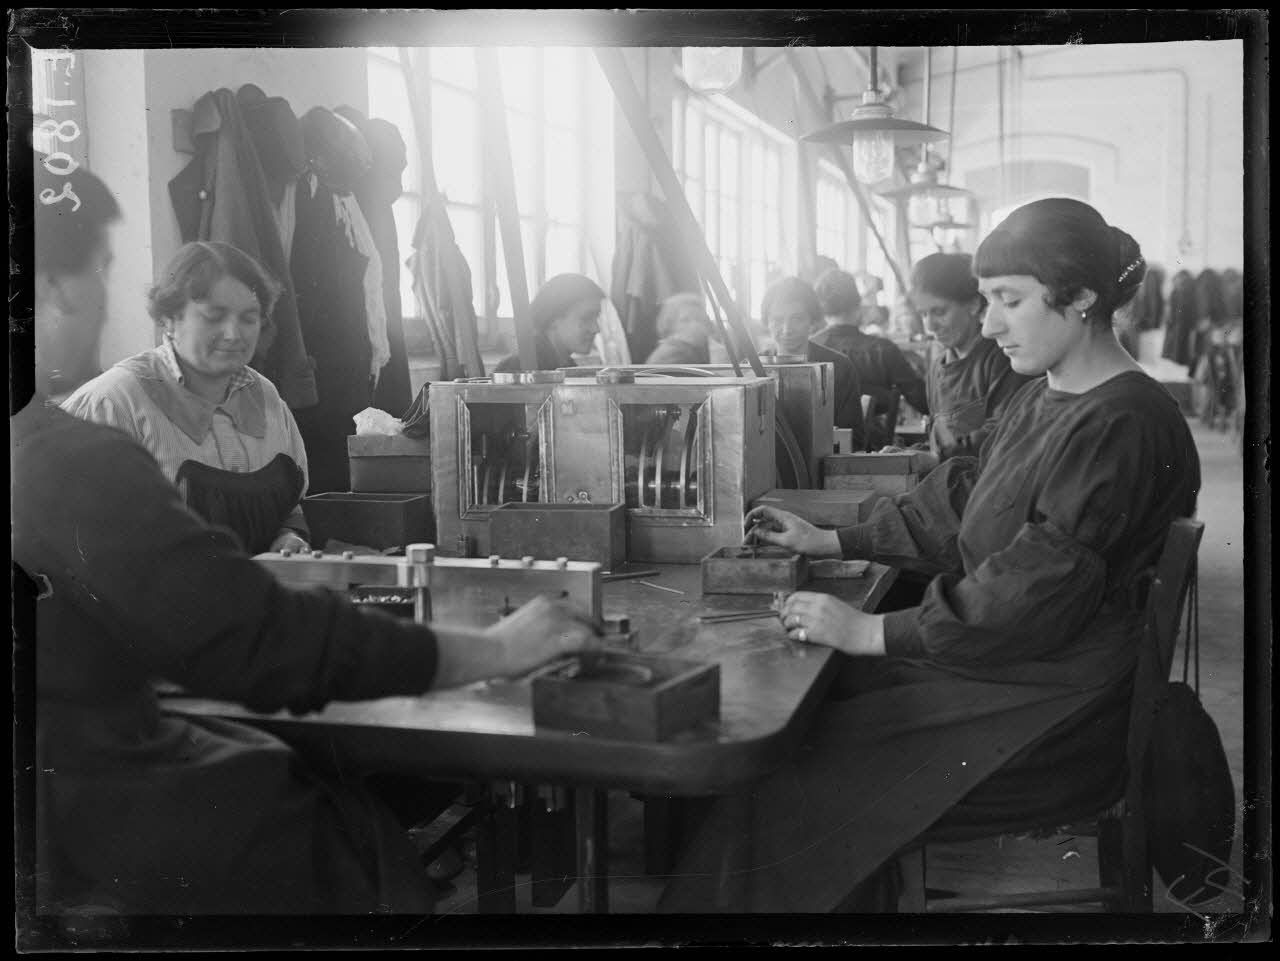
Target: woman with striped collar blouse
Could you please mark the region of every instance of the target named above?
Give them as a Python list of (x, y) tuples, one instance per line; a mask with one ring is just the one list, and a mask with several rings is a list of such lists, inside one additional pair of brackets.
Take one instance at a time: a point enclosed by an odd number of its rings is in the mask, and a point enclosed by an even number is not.
[(232, 529), (250, 554), (286, 549), (305, 550), (309, 534), (299, 502), (307, 487), (307, 457), (295, 420), (270, 381), (249, 366), (264, 335), (271, 335), (271, 313), (280, 287), (256, 261), (234, 246), (217, 241), (186, 243), (169, 262), (149, 295), (149, 313), (162, 329), (161, 345), (126, 359), (75, 391), (63, 404), (65, 410), (84, 419), (121, 429), (143, 445), (181, 492), (188, 506), (208, 522)]

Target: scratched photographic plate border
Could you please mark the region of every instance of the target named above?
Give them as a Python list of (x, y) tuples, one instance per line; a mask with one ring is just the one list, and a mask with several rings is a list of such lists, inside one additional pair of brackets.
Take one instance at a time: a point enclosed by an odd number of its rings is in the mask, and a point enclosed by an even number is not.
[[(737, 11), (463, 11), (194, 10), (161, 11), (72, 9), (11, 10), (9, 41), (9, 182), (11, 198), (10, 361), (11, 412), (22, 407), (32, 391), (30, 73), (25, 40), (39, 47), (92, 48), (394, 46), (414, 34), (453, 44), (520, 43), (529, 23), (564, 17), (566, 24), (590, 24), (605, 43), (636, 46), (729, 45), (901, 45), (1106, 43), (1240, 38), (1244, 44), (1246, 316), (1270, 318), (1267, 15), (1264, 10), (1125, 11), (1007, 10)], [(486, 946), (887, 944), (1177, 942), (1206, 940), (1207, 926), (1193, 915), (1155, 914), (1149, 916), (1006, 914), (981, 916), (899, 915), (868, 916), (592, 917), (558, 915), (427, 918), (127, 918), (118, 923), (114, 939), (82, 947), (115, 950), (170, 950)], [(1244, 835), (1249, 911), (1214, 922), (1208, 940), (1256, 940), (1270, 937), (1270, 632), (1269, 325), (1256, 323), (1246, 334), (1249, 381), (1244, 462), (1246, 661)], [(31, 824), (34, 807), (30, 734), (34, 698), (32, 640), (34, 587), (19, 571), (14, 580), (16, 754), (14, 763), (18, 827)], [(29, 830), (15, 838), (19, 881), (17, 945), (23, 952), (75, 948), (47, 919), (32, 918), (30, 881), (34, 858)]]

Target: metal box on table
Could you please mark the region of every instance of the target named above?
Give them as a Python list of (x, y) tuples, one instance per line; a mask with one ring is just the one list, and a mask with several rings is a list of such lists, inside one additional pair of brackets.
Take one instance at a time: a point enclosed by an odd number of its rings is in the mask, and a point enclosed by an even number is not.
[(608, 570), (616, 570), (626, 561), (626, 511), (622, 504), (551, 504), (507, 503), (490, 514), (490, 543), (496, 551), (512, 556), (563, 557), (579, 561), (595, 561)]
[(550, 443), (549, 500), (553, 502), (625, 504), (628, 515), (628, 559), (641, 562), (696, 563), (717, 546), (741, 541), (743, 517), (752, 499), (774, 485), (774, 388), (767, 378), (671, 378), (639, 376), (633, 384), (598, 383), (588, 378), (569, 379), (555, 389)]
[(720, 716), (720, 677), (719, 664), (611, 650), (584, 654), (570, 662), (553, 665), (533, 677), (532, 685), (534, 726), (614, 739), (653, 742), (665, 740), (684, 729)]
[(827, 490), (772, 490), (754, 500), (753, 507), (766, 505), (790, 512), (819, 527), (832, 528), (848, 526), (868, 520), (880, 493), (870, 488), (850, 488)]
[(554, 383), (520, 384), (495, 383), (485, 377), (432, 384), (428, 395), (431, 457), (435, 472), (432, 501), (436, 526), (436, 543), (440, 554), (470, 556), (491, 554), (489, 515), (505, 503), (537, 503), (550, 501), (546, 486), (552, 467), (548, 445)]
[(352, 491), (362, 493), (431, 493), (431, 472), (430, 441), (426, 438), (413, 438), (402, 435), (354, 435), (347, 438), (347, 445)]
[[(829, 363), (771, 363), (766, 360), (762, 365), (766, 373), (774, 382), (777, 414), (789, 425), (798, 444), (800, 457), (807, 469), (811, 488), (820, 485), (822, 459), (833, 450), (834, 412), (834, 366)], [(692, 376), (704, 371), (718, 377), (735, 377), (734, 367), (727, 364), (708, 364), (689, 367), (670, 367), (673, 377), (685, 372)], [(581, 377), (594, 376), (601, 368), (562, 368), (568, 384)], [(632, 365), (610, 369), (639, 372), (665, 369), (661, 366)], [(740, 368), (747, 374), (751, 373), (750, 367), (744, 364)]]
[(807, 560), (804, 556), (778, 547), (724, 547), (706, 556), (701, 562), (702, 594), (765, 594), (777, 591), (793, 591), (808, 580)]
[(887, 496), (903, 493), (914, 488), (927, 465), (928, 457), (924, 452), (898, 452), (894, 453), (866, 453), (831, 455), (824, 459), (823, 485), (825, 489), (870, 489)]
[(434, 536), (430, 497), (418, 494), (331, 492), (303, 497), (302, 506), (313, 544), (319, 547), (334, 539), (381, 550), (418, 542), (430, 542)]

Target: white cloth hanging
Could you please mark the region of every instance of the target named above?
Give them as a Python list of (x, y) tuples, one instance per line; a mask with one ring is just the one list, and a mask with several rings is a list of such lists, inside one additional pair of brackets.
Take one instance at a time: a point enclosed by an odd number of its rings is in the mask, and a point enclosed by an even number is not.
[(382, 264), (366, 220), (353, 194), (342, 195), (334, 194), (335, 216), (345, 231), (350, 245), (368, 259), (363, 278), (368, 333), (372, 352), (371, 361), (371, 376), (376, 380), (380, 372), (390, 359), (390, 347), (387, 332), (387, 320), (382, 288)]

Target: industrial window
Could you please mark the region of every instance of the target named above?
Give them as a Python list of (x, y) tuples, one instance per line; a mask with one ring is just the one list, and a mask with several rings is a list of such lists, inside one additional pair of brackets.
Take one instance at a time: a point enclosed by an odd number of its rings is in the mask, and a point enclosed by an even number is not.
[(681, 91), (673, 104), (673, 158), (690, 204), (731, 293), (746, 316), (751, 316), (769, 283), (781, 275), (788, 236), (784, 219), (787, 169), (795, 143), (721, 96), (697, 97)]
[(831, 163), (820, 159), (815, 183), (816, 197), (816, 253), (833, 259), (843, 270), (854, 271), (860, 269), (863, 258), (863, 244), (864, 222), (857, 208), (854, 196), (842, 173)]
[[(549, 277), (562, 272), (582, 272), (600, 281), (586, 234), (593, 178), (586, 170), (602, 141), (612, 136), (611, 117), (600, 109), (599, 85), (606, 83), (585, 49), (520, 47), (498, 49), (529, 296)], [(483, 341), (493, 347), (501, 333), (510, 331), (511, 297), (496, 219), (496, 203), (486, 165), (489, 160), (483, 142), (475, 48), (433, 47), (414, 49), (414, 73), (418, 84), (430, 77), (431, 155), (438, 188), (444, 196), (453, 231), (472, 272), (473, 296)], [(419, 149), (415, 146), (407, 94), (396, 48), (374, 48), (369, 55), (369, 114), (396, 122), (409, 146), (409, 165), (405, 178), (406, 192), (394, 206), (403, 258), (408, 258), (422, 203)], [(406, 315), (418, 312), (407, 271), (402, 279)]]

